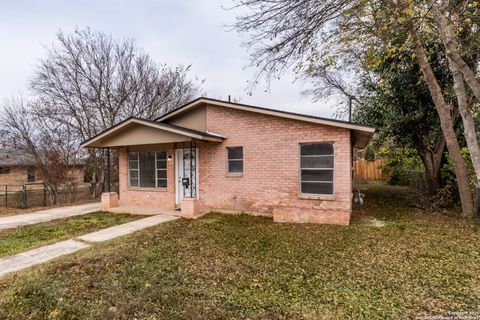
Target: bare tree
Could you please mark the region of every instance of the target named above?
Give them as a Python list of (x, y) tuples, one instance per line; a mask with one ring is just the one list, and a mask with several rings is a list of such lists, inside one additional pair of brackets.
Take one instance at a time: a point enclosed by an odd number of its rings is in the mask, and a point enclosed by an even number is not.
[(247, 14), (238, 16), (234, 28), (240, 32), (249, 34), (249, 38), (245, 45), (252, 51), (252, 64), (258, 68), (258, 72), (255, 84), (262, 75), (269, 79), (279, 76), (290, 67), (306, 60), (323, 46), (328, 44), (328, 39), (334, 34), (334, 27), (329, 31), (327, 27), (335, 24), (337, 19), (348, 9), (353, 7), (357, 1), (353, 0), (336, 0), (316, 1), (312, 0), (298, 1), (280, 0), (276, 1), (254, 0), (236, 0), (233, 9), (247, 9)]
[(60, 190), (62, 189), (67, 192), (72, 182), (71, 169), (72, 165), (75, 165), (79, 155), (78, 150), (79, 146), (74, 144), (70, 138), (72, 134), (69, 127), (65, 125), (56, 126), (47, 119), (39, 116), (35, 112), (38, 108), (37, 101), (21, 96), (10, 99), (5, 104), (0, 114), (0, 121), (5, 129), (6, 138), (15, 141), (15, 148), (21, 149), (26, 151), (34, 158), (36, 166), (51, 196), (51, 204), (57, 204)]
[[(190, 100), (198, 93), (201, 82), (197, 79), (191, 80), (187, 75), (190, 67), (179, 66), (172, 68), (154, 63), (148, 55), (138, 48), (133, 40), (118, 41), (100, 32), (95, 32), (88, 29), (77, 31), (73, 34), (57, 33), (57, 42), (47, 49), (47, 57), (40, 61), (31, 85), (33, 92), (40, 98), (41, 106), (35, 113), (40, 117), (46, 117), (53, 126), (63, 124), (69, 127), (72, 134), (70, 138), (76, 145), (121, 121), (129, 117), (140, 117), (152, 119)], [(94, 172), (93, 182), (103, 182), (105, 157), (101, 151), (88, 149)]]
[(2, 127), (1, 121), (0, 124), (0, 148), (8, 148), (14, 146), (14, 143), (11, 138), (6, 129)]
[(309, 66), (305, 73), (304, 79), (309, 80), (312, 84), (311, 88), (302, 93), (313, 97), (313, 101), (319, 101), (334, 98), (336, 101), (336, 109), (335, 116), (340, 118), (347, 114), (350, 120), (353, 111), (353, 107), (362, 104), (359, 95), (359, 89), (358, 85), (361, 81), (357, 78), (368, 76), (363, 72), (361, 68), (355, 68), (357, 72), (350, 72), (353, 68), (348, 66), (345, 62), (337, 59), (331, 59), (330, 61), (313, 64)]

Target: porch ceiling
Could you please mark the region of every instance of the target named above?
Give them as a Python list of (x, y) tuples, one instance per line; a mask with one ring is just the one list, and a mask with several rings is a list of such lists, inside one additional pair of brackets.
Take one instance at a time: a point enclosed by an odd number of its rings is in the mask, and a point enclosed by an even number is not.
[(90, 148), (114, 148), (122, 146), (143, 145), (169, 143), (191, 141), (206, 141), (221, 142), (226, 138), (221, 135), (194, 130), (178, 126), (154, 121), (136, 118), (129, 118), (92, 138), (82, 143), (81, 147)]

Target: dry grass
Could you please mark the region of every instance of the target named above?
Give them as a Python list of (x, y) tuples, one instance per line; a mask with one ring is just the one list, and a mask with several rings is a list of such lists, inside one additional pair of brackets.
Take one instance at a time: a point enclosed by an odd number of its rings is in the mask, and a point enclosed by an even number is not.
[[(348, 227), (320, 225), (275, 224), (269, 218), (213, 214), (197, 220), (176, 220), (100, 245), (35, 268), (0, 279), (0, 319), (10, 319), (257, 319), (406, 319), (421, 315), (441, 314), (448, 311), (477, 310), (480, 303), (480, 228), (477, 221), (469, 221), (453, 216), (436, 215), (408, 206), (414, 193), (402, 188), (372, 188), (367, 191), (366, 205), (356, 209), (352, 225)], [(384, 222), (384, 226), (376, 227), (364, 222), (365, 216)]]
[(95, 212), (78, 216), (30, 225), (23, 226), (12, 229), (0, 230), (0, 257), (7, 256), (41, 246), (72, 238), (76, 236), (106, 228), (112, 226), (129, 222), (144, 217), (140, 216), (121, 213), (99, 212)]

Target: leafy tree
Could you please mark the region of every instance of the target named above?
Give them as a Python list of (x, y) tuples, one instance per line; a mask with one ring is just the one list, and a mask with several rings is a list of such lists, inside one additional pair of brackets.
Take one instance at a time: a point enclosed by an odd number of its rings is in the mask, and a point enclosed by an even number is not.
[[(480, 82), (475, 74), (475, 70), (478, 70), (478, 65), (480, 57), (479, 49), (480, 45), (478, 38), (478, 23), (480, 23), (479, 8), (479, 3), (475, 1), (441, 1), (437, 2), (429, 0), (430, 9), (429, 13), (432, 17), (441, 40), (444, 46), (448, 61), (448, 65), (452, 73), (454, 81), (453, 89), (457, 98), (457, 104), (463, 123), (465, 138), (468, 146), (471, 159), (476, 175), (476, 181), (477, 187), (480, 187), (480, 149), (475, 126), (475, 122), (472, 105), (472, 102), (469, 98), (471, 92), (476, 98), (480, 102)], [(472, 91), (469, 92), (465, 84), (465, 82)]]
[[(442, 159), (445, 148), (445, 140), (439, 125), (438, 116), (427, 86), (422, 80), (422, 74), (412, 55), (406, 54), (399, 57), (387, 57), (381, 49), (370, 53), (370, 59), (376, 62), (370, 66), (370, 70), (375, 76), (375, 82), (365, 78), (362, 84), (363, 93), (361, 97), (362, 103), (356, 106), (354, 117), (357, 122), (370, 123), (378, 127), (379, 141), (392, 140), (396, 146), (406, 148), (414, 148), (421, 159), (424, 166), (429, 195), (434, 195), (441, 186), (441, 175)], [(436, 66), (435, 70), (439, 78), (445, 79), (446, 85), (451, 79), (447, 68), (440, 62), (445, 59), (433, 44), (430, 49), (430, 62)]]
[(375, 149), (373, 145), (371, 144), (369, 144), (365, 149), (364, 156), (364, 160), (369, 161), (374, 161), (375, 159)]
[[(392, 141), (386, 141), (379, 149), (379, 155), (387, 159), (382, 167), (382, 175), (387, 179), (387, 183), (394, 185), (408, 185), (414, 182), (419, 188), (422, 184), (421, 177), (416, 176), (412, 176), (412, 174), (421, 164), (416, 149), (412, 148), (398, 147), (394, 144), (388, 143)], [(412, 180), (413, 177), (416, 180)]]
[(470, 188), (467, 169), (464, 159), (462, 158), (461, 151), (453, 125), (452, 111), (452, 105), (447, 100), (442, 87), (428, 59), (428, 54), (422, 41), (420, 28), (424, 25), (418, 25), (418, 15), (423, 12), (415, 8), (413, 3), (406, 1), (401, 1), (398, 3), (389, 2), (389, 10), (398, 23), (397, 28), (407, 31), (412, 43), (416, 58), (428, 87), (439, 116), (440, 121), (440, 125), (444, 134), (449, 152), (457, 178), (458, 187), (464, 215), (470, 216), (474, 214), (473, 200)]
[[(428, 88), (438, 115), (440, 124), (456, 175), (463, 213), (468, 216), (473, 214), (473, 202), (466, 164), (462, 157), (459, 143), (454, 127), (452, 111), (456, 106), (448, 98), (441, 86), (443, 79), (438, 79), (428, 59), (429, 55), (424, 42), (435, 36), (434, 27), (428, 19), (433, 2), (405, 0), (369, 1), (351, 0), (337, 1), (329, 0), (320, 2), (311, 0), (297, 1), (237, 0), (237, 7), (245, 10), (239, 16), (235, 26), (240, 32), (248, 33), (250, 41), (246, 43), (252, 53), (252, 64), (258, 67), (259, 73), (257, 78), (262, 75), (271, 78), (280, 75), (294, 65), (298, 73), (310, 75), (309, 70), (319, 69), (315, 66), (320, 64), (321, 68), (333, 66), (333, 70), (347, 70), (349, 75), (359, 70), (362, 75), (368, 76), (368, 69), (365, 71), (364, 62), (368, 60), (369, 49), (381, 47), (389, 55), (402, 55), (406, 52), (413, 52)], [(320, 77), (325, 73), (317, 73)], [(424, 40), (423, 35), (429, 35)]]

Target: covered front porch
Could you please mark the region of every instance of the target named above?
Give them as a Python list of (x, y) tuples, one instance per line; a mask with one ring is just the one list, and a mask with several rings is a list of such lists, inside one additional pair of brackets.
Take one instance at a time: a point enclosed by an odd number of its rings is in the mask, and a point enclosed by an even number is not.
[(102, 194), (102, 210), (117, 212), (124, 212), (147, 215), (166, 214), (194, 218), (201, 214), (199, 202), (199, 175), (200, 171), (199, 150), (211, 143), (221, 143), (226, 138), (221, 135), (198, 131), (168, 124), (138, 119), (132, 119), (113, 127), (106, 132), (86, 142), (82, 146), (88, 148), (117, 149), (119, 154), (119, 193), (109, 192)]

